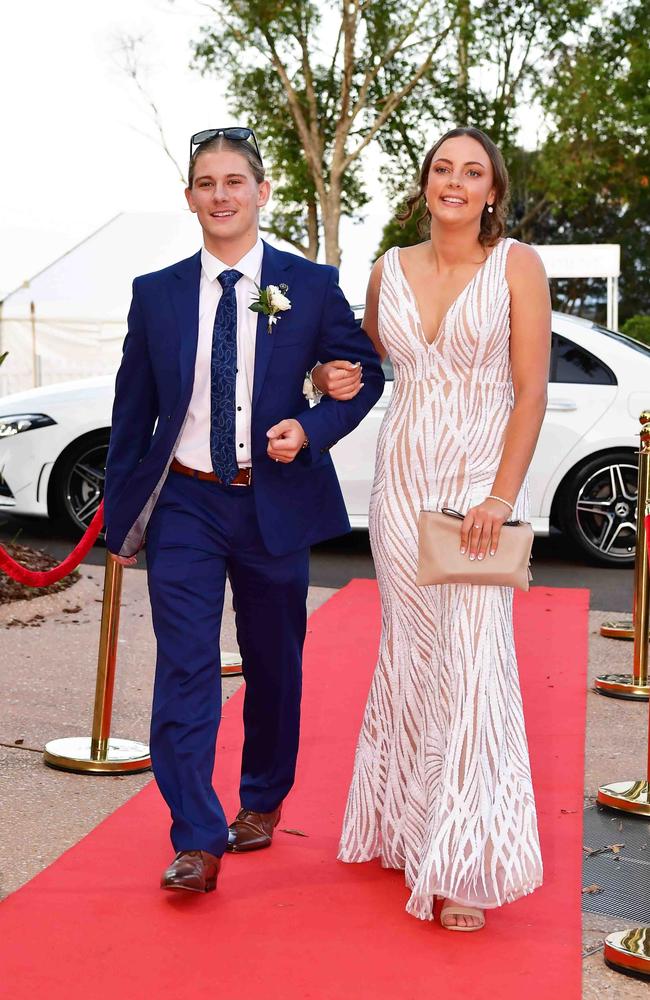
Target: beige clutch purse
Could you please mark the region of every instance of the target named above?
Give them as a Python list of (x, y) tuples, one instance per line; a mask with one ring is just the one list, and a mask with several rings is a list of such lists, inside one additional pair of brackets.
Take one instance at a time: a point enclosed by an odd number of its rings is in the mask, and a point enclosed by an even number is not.
[(504, 522), (495, 556), (488, 555), (482, 560), (470, 561), (467, 554), (460, 555), (460, 537), (463, 515), (446, 508), (439, 512), (421, 510), (418, 525), (418, 565), (416, 584), (422, 586), (437, 584), (465, 584), (507, 586), (528, 591), (531, 577), (529, 568), (533, 538), (533, 530), (530, 523), (521, 521)]

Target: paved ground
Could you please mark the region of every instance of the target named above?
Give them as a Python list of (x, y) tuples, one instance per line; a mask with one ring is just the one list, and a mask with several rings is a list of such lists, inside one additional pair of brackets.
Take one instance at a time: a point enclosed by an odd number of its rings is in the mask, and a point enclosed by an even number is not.
[[(633, 573), (631, 569), (597, 567), (586, 563), (565, 538), (557, 533), (548, 538), (536, 538), (533, 550), (533, 584), (543, 586), (584, 587), (591, 589), (591, 610), (606, 610), (614, 612), (630, 612), (632, 607)], [(350, 534), (315, 547), (312, 552), (311, 571), (311, 584), (317, 587), (340, 588), (354, 578), (375, 578), (367, 531), (356, 531)], [(13, 517), (3, 512), (0, 516), (0, 542), (18, 537), (22, 543), (44, 548), (61, 560), (68, 552), (76, 539), (45, 519)], [(88, 562), (95, 565), (104, 565), (105, 552), (100, 544), (89, 554)], [(144, 553), (140, 558), (140, 568), (145, 567)]]
[[(585, 805), (593, 806), (599, 786), (610, 782), (643, 778), (648, 736), (648, 704), (606, 698), (593, 691), (590, 684), (587, 696), (587, 728), (585, 754)], [(619, 918), (583, 913), (583, 1000), (602, 1000), (603, 995), (616, 1000), (648, 998), (648, 984), (625, 977), (607, 968), (603, 962), (602, 951), (604, 938), (612, 932), (629, 926)], [(599, 625), (610, 616), (602, 612), (590, 612), (589, 672), (590, 683), (598, 674), (631, 672), (632, 643), (600, 637)], [(638, 819), (640, 823), (650, 826), (646, 820)]]
[[(4, 699), (0, 730), (0, 841), (1, 845), (0, 897), (10, 893), (42, 869), (150, 780), (148, 775), (125, 777), (85, 777), (54, 771), (42, 765), (42, 746), (52, 738), (90, 733), (103, 574), (100, 566), (84, 566), (82, 580), (65, 593), (0, 607), (0, 644), (2, 649)], [(153, 644), (144, 573), (130, 569), (125, 574), (118, 671), (112, 731), (115, 735), (146, 741), (152, 681)], [(645, 754), (648, 707), (603, 698), (589, 692), (585, 779), (585, 804), (591, 804), (600, 783), (639, 776)], [(602, 959), (602, 940), (608, 931), (622, 928), (621, 920), (587, 915), (584, 924), (584, 1000), (600, 1000), (603, 995), (621, 1000), (647, 998), (647, 986), (606, 969)], [(590, 616), (590, 674), (630, 670), (632, 644), (602, 639), (597, 628), (607, 614), (594, 610)], [(224, 621), (222, 649), (234, 648), (233, 615), (228, 607)], [(310, 609), (314, 609), (334, 592), (317, 585), (310, 590)], [(224, 699), (229, 698), (240, 682), (235, 678), (224, 682)], [(626, 607), (623, 596), (612, 604), (615, 609)], [(363, 545), (354, 558), (363, 558)]]

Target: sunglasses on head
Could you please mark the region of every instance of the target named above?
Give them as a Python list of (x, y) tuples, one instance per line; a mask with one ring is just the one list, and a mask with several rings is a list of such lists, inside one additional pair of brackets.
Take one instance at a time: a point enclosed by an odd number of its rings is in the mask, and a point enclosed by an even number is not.
[(251, 128), (245, 127), (228, 127), (224, 128), (216, 128), (203, 130), (192, 135), (190, 141), (190, 161), (197, 147), (221, 135), (228, 140), (241, 141), (251, 141), (262, 164), (262, 159), (258, 143), (254, 132)]

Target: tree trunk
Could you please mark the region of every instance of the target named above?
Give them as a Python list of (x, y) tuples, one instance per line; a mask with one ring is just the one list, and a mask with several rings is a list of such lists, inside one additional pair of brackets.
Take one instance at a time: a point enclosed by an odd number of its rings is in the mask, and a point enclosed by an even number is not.
[(456, 123), (464, 126), (468, 117), (467, 94), (469, 82), (469, 45), (471, 25), (471, 15), (470, 0), (460, 0), (458, 7), (458, 63), (457, 86), (457, 108), (461, 112), (460, 121)]
[(322, 208), (322, 216), (324, 236), (326, 263), (339, 267), (341, 260), (341, 252), (339, 240), (339, 231), (341, 215), (341, 193), (340, 184), (332, 180), (327, 195), (326, 201)]
[(324, 236), (326, 263), (339, 267), (341, 260), (341, 252), (339, 242), (340, 211), (332, 210), (324, 215)]
[(457, 86), (461, 92), (466, 90), (469, 80), (469, 38), (471, 19), (470, 0), (460, 0), (458, 7), (458, 65)]
[(307, 205), (307, 239), (306, 256), (313, 261), (317, 260), (320, 245), (318, 219), (318, 207), (315, 198), (310, 198)]

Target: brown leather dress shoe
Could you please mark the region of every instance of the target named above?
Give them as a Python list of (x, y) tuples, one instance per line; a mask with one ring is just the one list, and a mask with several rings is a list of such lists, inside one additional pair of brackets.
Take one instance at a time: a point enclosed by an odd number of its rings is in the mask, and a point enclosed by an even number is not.
[(220, 867), (220, 858), (204, 851), (178, 851), (174, 860), (161, 877), (161, 888), (169, 890), (181, 890), (204, 893), (210, 892), (215, 890)]
[(229, 827), (229, 836), (226, 850), (233, 853), (238, 853), (258, 850), (271, 846), (274, 829), (278, 825), (281, 815), (281, 804), (277, 809), (269, 813), (259, 813), (241, 808), (233, 823)]

